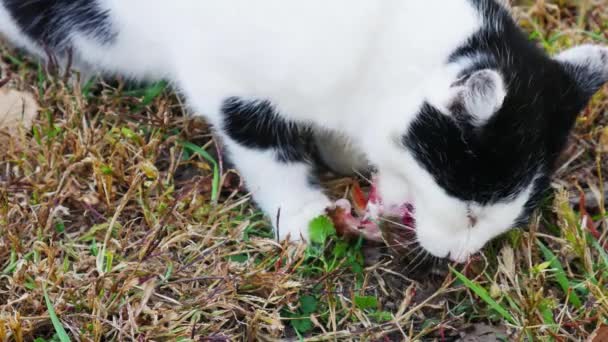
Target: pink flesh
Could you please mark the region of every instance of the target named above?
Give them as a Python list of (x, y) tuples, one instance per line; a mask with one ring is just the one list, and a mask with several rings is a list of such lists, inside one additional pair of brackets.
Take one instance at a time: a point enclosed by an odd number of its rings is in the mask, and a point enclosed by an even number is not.
[[(379, 195), (377, 187), (377, 178), (373, 177), (367, 207), (366, 214), (364, 220), (378, 221), (380, 215), (400, 218), (402, 224), (409, 227), (413, 227), (413, 219), (412, 214), (413, 208), (410, 203), (405, 203), (398, 205), (385, 206), (380, 195)], [(370, 209), (374, 207), (378, 208), (378, 210), (372, 210)], [(376, 215), (373, 211), (377, 211)]]
[(343, 209), (344, 211), (344, 215), (343, 219), (347, 229), (355, 235), (359, 235), (363, 237), (368, 240), (376, 241), (380, 242), (383, 241), (381, 232), (378, 225), (372, 221), (366, 220), (362, 220), (353, 216), (352, 213), (352, 208), (350, 202), (346, 199), (342, 199), (337, 201), (336, 201), (335, 205)]
[(364, 237), (365, 239), (379, 242), (383, 241), (382, 234), (378, 224), (380, 215), (384, 215), (394, 217), (399, 217), (402, 224), (408, 227), (413, 227), (412, 206), (406, 203), (399, 206), (384, 207), (382, 200), (378, 192), (375, 177), (372, 182), (370, 191), (367, 202), (366, 208), (362, 218), (357, 218), (352, 215), (352, 207), (350, 203), (347, 199), (343, 199), (336, 201), (335, 205), (344, 210), (344, 221), (351, 233)]

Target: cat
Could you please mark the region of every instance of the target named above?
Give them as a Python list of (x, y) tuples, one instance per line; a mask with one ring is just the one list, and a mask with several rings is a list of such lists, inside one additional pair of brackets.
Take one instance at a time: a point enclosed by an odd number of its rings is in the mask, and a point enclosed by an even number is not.
[(235, 163), (254, 199), (271, 220), (279, 238), (308, 241), (308, 222), (333, 205), (314, 177), (305, 139), (315, 137), (323, 158), (341, 172), (367, 167), (374, 168), (383, 209), (409, 204), (412, 210), (416, 240), (431, 255), (462, 262), (499, 234), (526, 221), (543, 196), (577, 116), (608, 78), (608, 48), (595, 45), (576, 46), (551, 57), (528, 39), (499, 0), (331, 0), (179, 0), (0, 0), (0, 32), (13, 44), (43, 58), (51, 53), (64, 63), (70, 53), (77, 67), (140, 80), (168, 79), (185, 98), (192, 109), (206, 118), (225, 145), (227, 156)]

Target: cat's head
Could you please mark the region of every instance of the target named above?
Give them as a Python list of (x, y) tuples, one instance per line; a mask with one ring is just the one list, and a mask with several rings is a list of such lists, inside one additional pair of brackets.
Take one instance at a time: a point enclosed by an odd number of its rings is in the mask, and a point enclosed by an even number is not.
[(593, 95), (608, 79), (608, 47), (585, 45), (568, 50), (551, 59), (538, 49), (523, 46), (521, 50), (492, 50), (477, 48), (454, 54), (445, 73), (420, 108), (416, 117), (399, 137), (401, 170), (380, 173), (380, 193), (390, 201), (403, 196), (404, 189), (394, 184), (403, 183), (414, 208), (415, 229), (418, 242), (433, 255), (463, 261), (483, 247), (486, 242), (513, 227), (525, 222), (538, 204), (549, 184), (549, 180), (577, 117)]

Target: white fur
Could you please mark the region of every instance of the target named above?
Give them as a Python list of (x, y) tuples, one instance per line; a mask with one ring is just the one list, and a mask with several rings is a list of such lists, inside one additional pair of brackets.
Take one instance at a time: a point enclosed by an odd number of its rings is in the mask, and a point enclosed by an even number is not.
[(319, 148), (320, 156), (325, 163), (334, 171), (343, 175), (349, 175), (366, 171), (370, 166), (366, 156), (361, 152), (361, 148), (357, 147), (356, 142), (335, 132), (315, 132), (315, 145)]
[(506, 93), (504, 83), (500, 74), (495, 70), (481, 70), (473, 74), (466, 82), (462, 90), (462, 95), (467, 112), (473, 115), (477, 124), (483, 124), (502, 106)]
[(586, 44), (566, 50), (557, 55), (556, 60), (567, 63), (581, 68), (588, 72), (575, 75), (574, 76), (578, 78), (577, 81), (584, 87), (586, 86), (586, 82), (589, 78), (589, 76), (594, 74), (604, 82), (608, 77), (608, 47)]
[[(308, 222), (313, 218), (321, 214), (331, 203), (319, 190), (309, 186), (308, 181), (309, 174), (306, 165), (301, 163), (285, 164), (277, 163), (275, 153), (271, 151), (252, 153), (237, 144), (230, 144), (228, 147), (233, 160), (238, 166), (247, 182), (248, 187), (257, 202), (261, 203), (266, 212), (270, 217), (274, 227), (278, 228), (279, 238), (283, 239), (290, 235), (292, 240), (308, 239)], [(305, 226), (299, 229), (290, 229), (290, 227), (297, 227), (301, 224)]]
[(596, 72), (602, 73), (604, 77), (608, 77), (608, 65), (602, 62), (603, 59), (608, 58), (608, 48), (606, 47), (588, 44), (578, 46), (564, 51), (558, 54), (555, 58), (560, 61), (582, 66), (587, 67)]
[(0, 34), (4, 35), (6, 38), (10, 39), (12, 43), (19, 47), (27, 50), (31, 53), (35, 54), (39, 57), (43, 57), (42, 49), (38, 47), (27, 37), (21, 33), (19, 28), (13, 19), (0, 3)]
[[(77, 59), (108, 73), (119, 73), (138, 79), (168, 78), (184, 93), (193, 109), (217, 127), (222, 128), (220, 108), (223, 100), (231, 96), (270, 100), (287, 119), (311, 123), (325, 131), (334, 132), (348, 140), (359, 142), (356, 147), (379, 172), (379, 191), (387, 205), (399, 205), (408, 200), (415, 204), (418, 238), (423, 246), (437, 256), (450, 255), (459, 261), (478, 250), (486, 241), (507, 229), (519, 213), (528, 196), (527, 190), (511, 201), (490, 206), (472, 208), (478, 217), (478, 227), (469, 228), (467, 203), (448, 196), (422, 167), (400, 145), (400, 137), (410, 124), (422, 103), (427, 100), (439, 108), (445, 108), (454, 97), (452, 86), (461, 70), (471, 62), (466, 59), (446, 66), (447, 56), (480, 28), (483, 20), (467, 0), (384, 0), (380, 1), (358, 0), (223, 0), (219, 1), (199, 0), (99, 0), (102, 7), (108, 10), (117, 34), (115, 43), (105, 45), (85, 35), (72, 37)], [(224, 136), (229, 152), (258, 203), (276, 224), (278, 210), (280, 237), (307, 238), (307, 223), (331, 203), (321, 190), (310, 186), (307, 179), (309, 169), (303, 164), (286, 164), (278, 162), (274, 151), (262, 152), (242, 147)], [(487, 118), (501, 102), (505, 92), (492, 73), (497, 86), (490, 102), (471, 99), (466, 103), (483, 119)], [(21, 34), (4, 9), (0, 8), (0, 30), (14, 42), (35, 51), (36, 47)]]

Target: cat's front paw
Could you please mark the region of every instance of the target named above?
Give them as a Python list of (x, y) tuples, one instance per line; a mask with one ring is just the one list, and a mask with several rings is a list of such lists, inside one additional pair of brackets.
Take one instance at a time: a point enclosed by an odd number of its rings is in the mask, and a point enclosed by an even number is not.
[(272, 218), (279, 240), (284, 240), (288, 238), (292, 241), (309, 241), (309, 225), (312, 220), (319, 216), (324, 214), (331, 203), (327, 198), (323, 197), (301, 203), (281, 206), (276, 218)]

